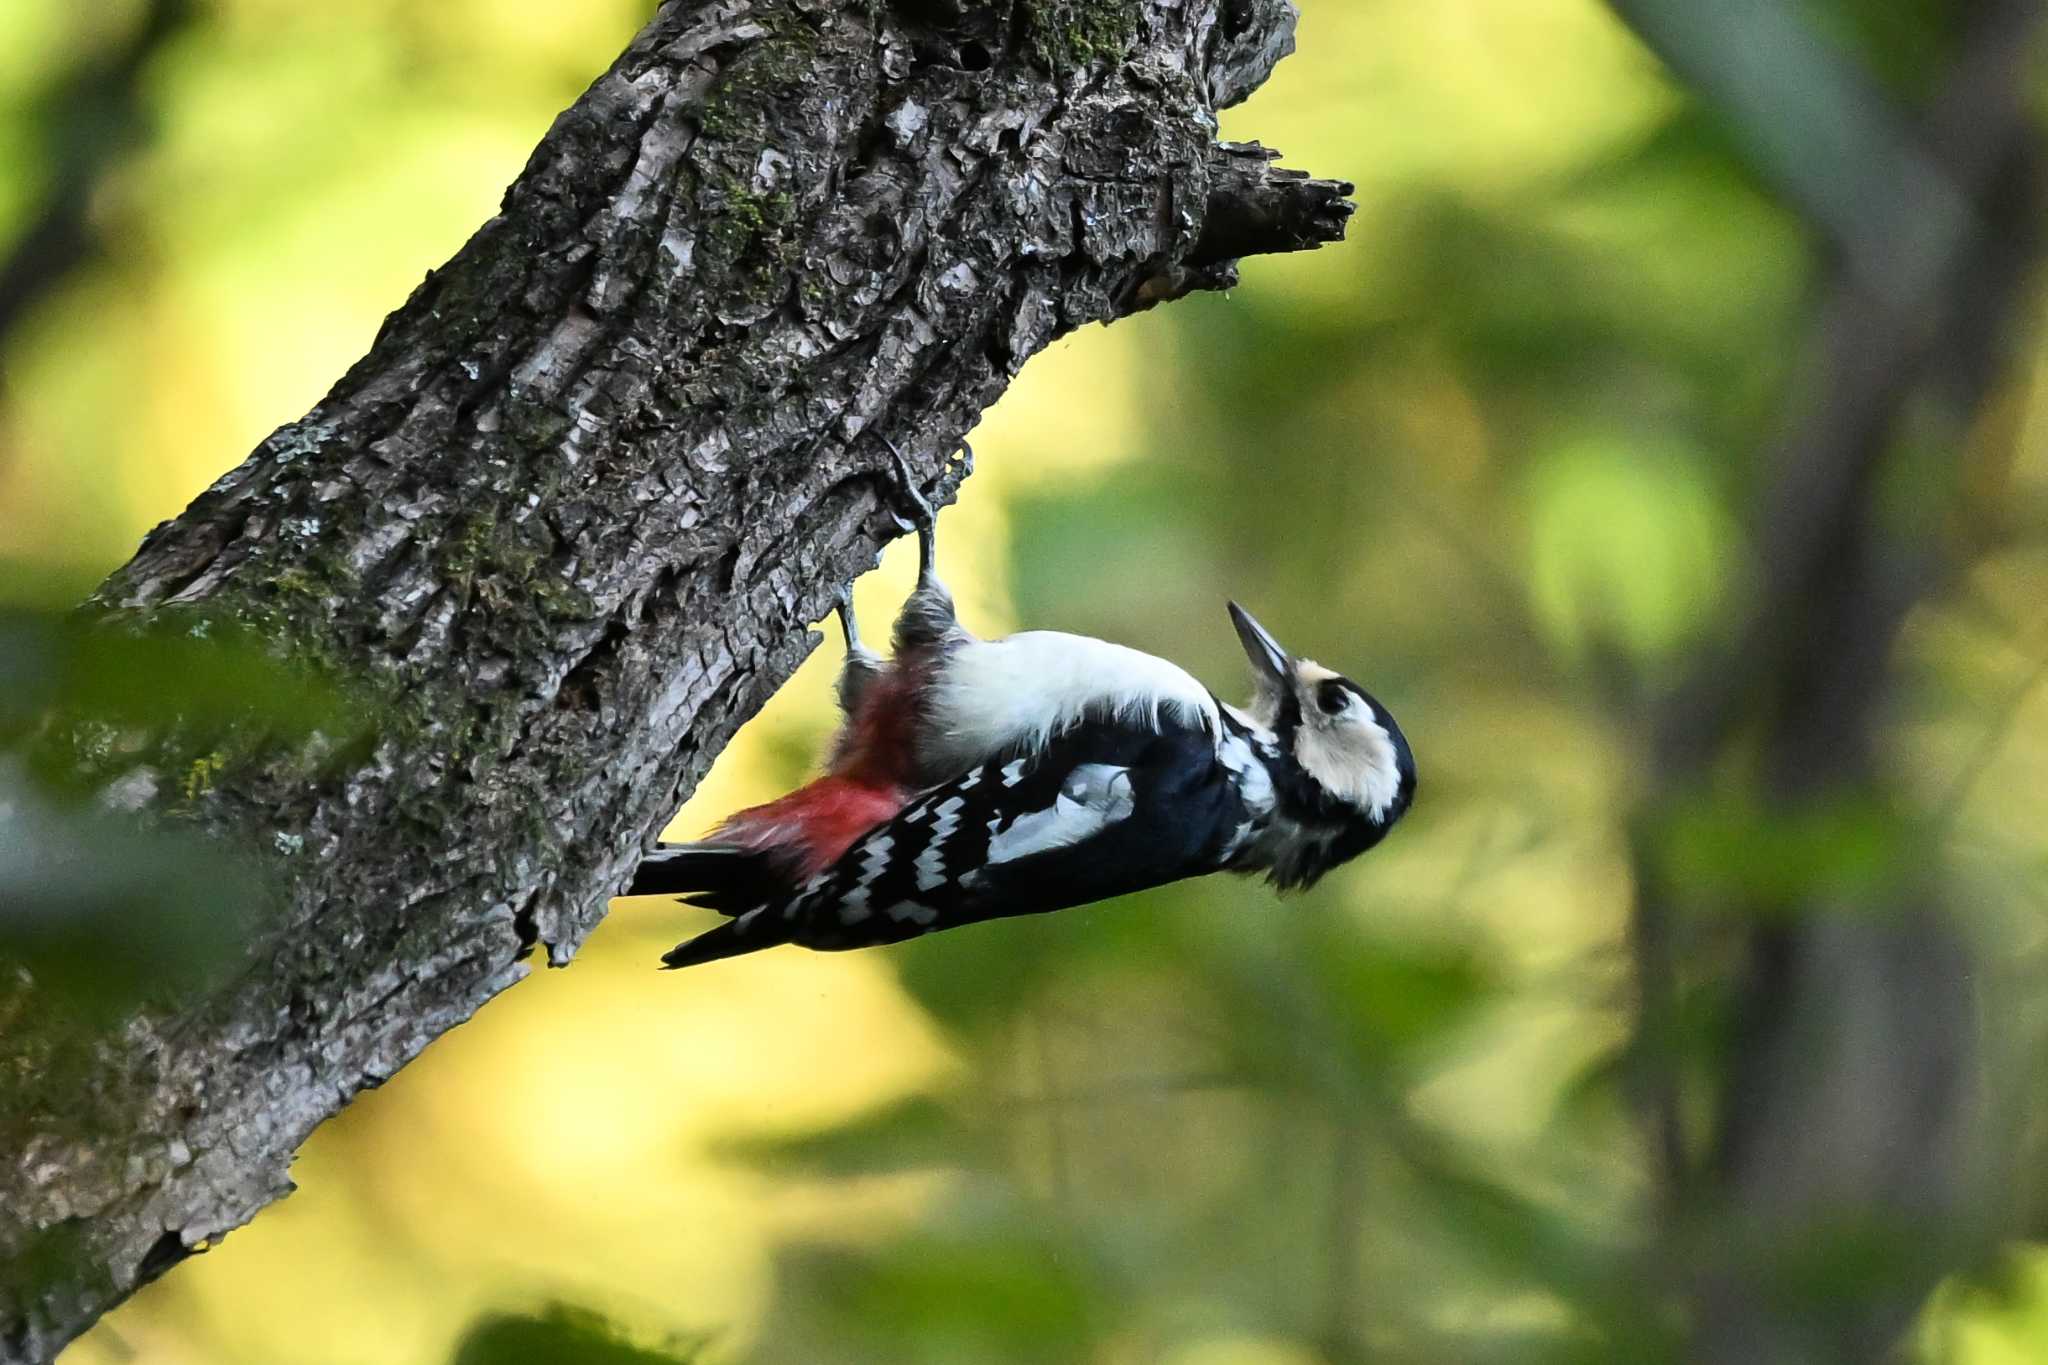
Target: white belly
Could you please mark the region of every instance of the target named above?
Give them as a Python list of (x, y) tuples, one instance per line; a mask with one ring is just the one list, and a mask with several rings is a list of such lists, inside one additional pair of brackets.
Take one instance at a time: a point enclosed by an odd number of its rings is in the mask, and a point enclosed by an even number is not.
[(1214, 729), (1220, 724), (1213, 698), (1190, 674), (1164, 659), (1095, 638), (1037, 630), (992, 641), (973, 641), (950, 654), (930, 697), (932, 725), (927, 735), (924, 758), (934, 770), (957, 773), (1011, 746), (1039, 747), (1065, 728), (1087, 717), (1156, 724), (1167, 720)]

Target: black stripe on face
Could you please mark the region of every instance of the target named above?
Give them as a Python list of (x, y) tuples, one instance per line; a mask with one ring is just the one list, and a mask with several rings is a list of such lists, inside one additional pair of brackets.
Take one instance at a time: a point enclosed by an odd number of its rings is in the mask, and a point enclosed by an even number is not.
[(1274, 734), (1282, 741), (1282, 747), (1285, 752), (1292, 753), (1292, 738), (1301, 726), (1303, 718), (1299, 695), (1296, 689), (1290, 687), (1284, 691), (1273, 725)]

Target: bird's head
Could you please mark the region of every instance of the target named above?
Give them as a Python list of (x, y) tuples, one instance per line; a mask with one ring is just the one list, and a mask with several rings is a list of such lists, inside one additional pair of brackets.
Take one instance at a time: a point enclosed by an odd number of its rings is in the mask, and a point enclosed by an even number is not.
[(1359, 685), (1313, 661), (1292, 655), (1241, 606), (1230, 603), (1232, 620), (1253, 666), (1258, 688), (1246, 710), (1274, 739), (1324, 801), (1383, 832), (1407, 810), (1416, 786), (1415, 762), (1405, 736), (1388, 711)]

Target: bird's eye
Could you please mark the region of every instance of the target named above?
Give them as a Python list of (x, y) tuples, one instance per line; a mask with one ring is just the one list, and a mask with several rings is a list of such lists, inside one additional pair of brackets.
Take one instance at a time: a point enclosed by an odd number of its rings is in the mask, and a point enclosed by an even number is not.
[(1318, 691), (1318, 705), (1326, 715), (1335, 715), (1341, 712), (1348, 706), (1350, 698), (1349, 692), (1340, 682), (1330, 681), (1324, 683)]

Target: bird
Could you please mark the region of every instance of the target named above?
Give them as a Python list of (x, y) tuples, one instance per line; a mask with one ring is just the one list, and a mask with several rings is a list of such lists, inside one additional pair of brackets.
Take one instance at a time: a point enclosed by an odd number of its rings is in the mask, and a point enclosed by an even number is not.
[(1300, 889), (1380, 843), (1413, 804), (1417, 778), (1413, 751), (1393, 715), (1358, 683), (1283, 647), (1245, 608), (1230, 601), (1229, 616), (1253, 670), (1254, 693), (1243, 707), (1227, 704), (1175, 663), (1129, 647), (1081, 635), (1037, 629), (986, 641), (965, 630), (935, 569), (935, 515), (891, 442), (897, 484), (920, 540), (920, 577), (894, 623), (888, 661), (863, 646), (844, 590), (837, 607), (848, 650), (836, 688), (843, 715), (822, 775), (785, 796), (730, 816), (702, 840), (659, 847), (644, 858), (625, 894), (676, 896), (730, 918), (665, 954), (664, 968), (691, 966), (789, 943), (823, 951), (878, 946), (989, 919), (1062, 910), (1212, 872), (1262, 874), (1281, 892)]

